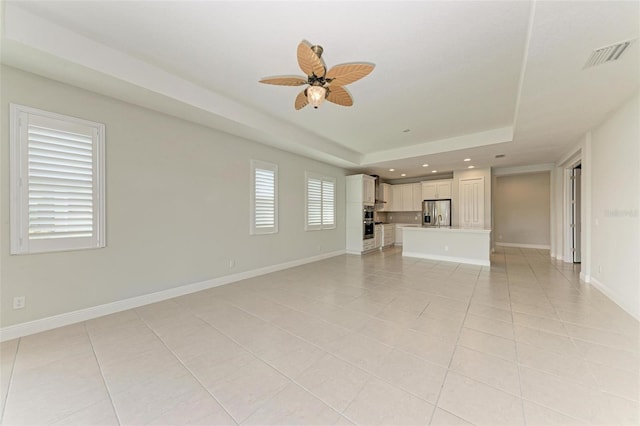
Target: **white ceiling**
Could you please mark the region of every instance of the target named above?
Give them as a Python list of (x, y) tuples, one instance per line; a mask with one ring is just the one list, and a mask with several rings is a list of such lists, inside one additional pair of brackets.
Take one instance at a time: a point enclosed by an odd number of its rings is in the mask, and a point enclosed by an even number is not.
[[(252, 139), (355, 170), (365, 170), (393, 180), (405, 172), (409, 177), (466, 168), (469, 163), (477, 167), (508, 167), (556, 162), (586, 132), (639, 89), (640, 71), (639, 45), (636, 40), (618, 61), (582, 70), (593, 49), (640, 36), (639, 1), (552, 2), (506, 1), (375, 2), (167, 1), (20, 1), (3, 1), (2, 59), (4, 63)], [(369, 76), (347, 87), (355, 101), (350, 109), (325, 102), (319, 109), (294, 110), (293, 101), (301, 88), (261, 85), (258, 79), (279, 75), (302, 75), (296, 60), (296, 48), (301, 39), (323, 46), (326, 66), (350, 62), (371, 62), (377, 66)]]

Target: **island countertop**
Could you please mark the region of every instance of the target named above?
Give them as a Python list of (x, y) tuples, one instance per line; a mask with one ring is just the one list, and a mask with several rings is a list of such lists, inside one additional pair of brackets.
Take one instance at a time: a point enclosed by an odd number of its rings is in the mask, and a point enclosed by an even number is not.
[(473, 233), (488, 234), (492, 231), (490, 229), (476, 228), (452, 227), (434, 227), (430, 226), (426, 227), (418, 226), (410, 226), (402, 228), (405, 230), (417, 231), (436, 232), (458, 232)]
[(490, 236), (491, 230), (478, 228), (436, 227), (403, 227), (403, 256), (486, 266), (490, 266)]

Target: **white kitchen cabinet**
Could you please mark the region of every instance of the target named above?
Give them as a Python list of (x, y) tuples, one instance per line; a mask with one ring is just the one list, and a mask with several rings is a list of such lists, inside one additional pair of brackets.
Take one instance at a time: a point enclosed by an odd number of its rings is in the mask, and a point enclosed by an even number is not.
[(382, 246), (385, 247), (393, 245), (395, 241), (395, 225), (391, 224), (386, 224), (384, 225), (383, 226), (383, 239)]
[(412, 211), (413, 207), (413, 188), (412, 184), (400, 184), (402, 195), (402, 207), (401, 211)]
[(460, 227), (469, 228), (484, 228), (484, 177), (469, 179), (461, 179), (459, 183), (459, 195)]
[(392, 187), (390, 184), (382, 183), (380, 184), (381, 192), (381, 199), (382, 205), (378, 211), (386, 212), (387, 211), (392, 211)]
[(373, 206), (375, 202), (375, 196), (374, 192), (375, 184), (375, 179), (367, 175), (359, 174), (346, 177), (346, 249), (348, 253), (355, 254), (360, 254), (374, 248), (375, 243), (374, 239), (363, 240), (364, 228), (364, 216), (363, 214), (364, 206)]
[(387, 211), (402, 212), (408, 212), (421, 211), (422, 206), (421, 205), (422, 200), (421, 195), (421, 183), (415, 183), (413, 184), (408, 184), (390, 185), (391, 187), (392, 201)]
[(375, 225), (374, 230), (374, 232), (375, 248), (379, 248), (382, 247), (383, 237), (383, 226), (381, 225)]
[(422, 200), (423, 202), (422, 193), (422, 188), (420, 183), (415, 183), (410, 185), (412, 185), (412, 195), (413, 203), (411, 211), (422, 211)]
[(452, 180), (435, 180), (433, 181), (426, 181), (421, 183), (422, 200), (426, 200), (443, 199), (448, 199), (452, 198)]
[(375, 248), (375, 239), (366, 239), (368, 240), (364, 240), (362, 244), (362, 252), (365, 252), (376, 249)]
[(375, 178), (367, 175), (362, 175), (363, 191), (363, 204), (368, 205), (375, 205)]
[(372, 176), (361, 174), (356, 175), (351, 175), (346, 177), (347, 193), (347, 202), (358, 203), (364, 205), (374, 205), (375, 201), (375, 180)]
[(401, 225), (395, 225), (394, 234), (394, 243), (397, 245), (402, 245), (402, 228), (400, 228), (404, 225), (399, 224)]
[(402, 185), (391, 185), (392, 200), (391, 205), (391, 211), (402, 211), (403, 205), (403, 198)]

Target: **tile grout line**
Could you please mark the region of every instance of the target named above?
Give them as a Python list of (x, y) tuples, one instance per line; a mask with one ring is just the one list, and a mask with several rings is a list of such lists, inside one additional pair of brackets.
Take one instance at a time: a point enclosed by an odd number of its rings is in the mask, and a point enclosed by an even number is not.
[[(509, 298), (510, 312), (513, 326), (513, 341), (515, 353), (515, 360), (516, 368), (518, 375), (518, 386), (520, 394), (520, 404), (523, 421), (526, 426), (527, 422), (527, 419), (524, 401), (521, 369), (518, 345), (516, 338), (515, 321), (511, 295), (511, 285), (508, 272), (509, 267), (505, 256), (505, 268), (507, 271), (507, 293)], [(530, 268), (530, 266), (527, 259), (527, 263)]]
[[(148, 322), (136, 311), (136, 314), (145, 325), (156, 337), (162, 344), (172, 355), (178, 362), (198, 383), (206, 393), (210, 395), (235, 423), (238, 425), (242, 422), (237, 421), (234, 416), (230, 413), (216, 396), (212, 394), (193, 372), (190, 368), (187, 367), (179, 356), (168, 346), (164, 340)], [(201, 320), (204, 324), (211, 325), (198, 316), (195, 315), (193, 316)], [(156, 418), (160, 417), (165, 413), (163, 412)], [(195, 419), (196, 421), (200, 419)]]
[[(197, 314), (192, 312), (192, 314), (200, 319), (251, 354), (256, 358), (273, 369), (277, 371), (293, 383), (299, 386), (329, 407), (344, 417), (349, 418), (343, 414), (362, 391), (365, 385), (374, 377), (423, 401), (434, 406), (435, 412), (435, 405), (431, 402), (403, 388), (397, 386), (375, 372), (363, 369), (359, 366), (335, 353), (327, 351), (326, 349), (277, 325), (263, 319), (228, 300), (223, 300), (223, 302), (235, 307), (244, 312), (271, 325), (288, 334), (299, 339), (344, 362), (365, 372), (371, 376), (352, 400), (342, 412), (340, 412), (328, 404), (309, 389), (299, 383), (294, 379), (278, 369), (267, 361), (263, 359), (257, 354), (237, 341), (226, 333), (205, 320)], [(367, 336), (363, 336), (391, 348), (391, 352), (396, 349), (408, 355), (417, 357), (424, 361), (441, 368), (445, 368), (444, 366), (427, 360), (423, 358)], [(352, 333), (358, 332), (329, 322), (320, 317), (309, 315), (329, 324), (338, 326)], [(429, 334), (421, 333), (431, 337), (438, 338)], [(469, 304), (467, 302), (467, 310)], [(254, 414), (252, 413), (247, 418)]]
[(114, 403), (111, 392), (104, 376), (104, 372), (103, 371), (102, 366), (95, 350), (92, 337), (90, 332), (87, 326), (87, 322), (84, 322), (83, 325), (91, 346), (92, 352), (99, 370), (101, 378), (110, 401), (111, 407), (119, 425), (123, 425), (119, 415)]
[[(548, 296), (547, 292), (543, 290), (547, 299), (553, 308), (556, 315), (560, 319), (563, 329), (567, 332), (567, 336), (576, 350), (580, 352), (581, 356), (580, 358), (587, 368), (588, 371), (592, 380), (593, 387), (590, 385), (585, 386), (584, 384), (579, 383), (578, 384), (587, 388), (593, 389), (600, 394), (607, 394), (601, 389), (601, 385), (600, 383), (586, 359), (584, 352), (580, 350), (576, 344), (574, 336), (569, 333), (565, 323), (561, 318), (555, 305)], [(555, 269), (561, 272), (556, 263), (553, 265)], [(536, 277), (536, 281), (540, 280), (534, 269), (534, 274)], [(612, 409), (610, 402), (607, 399), (607, 406)], [(583, 292), (580, 288), (576, 288), (581, 295)], [(571, 286), (571, 283), (564, 274), (562, 274), (569, 283)], [(553, 376), (565, 380), (567, 380), (563, 378), (553, 374)], [(568, 380), (570, 383), (577, 384), (572, 380)], [(573, 418), (572, 414), (568, 416)], [(597, 311), (601, 311), (598, 308)], [(568, 414), (562, 413), (564, 415)]]
[(15, 366), (18, 356), (20, 345), (21, 345), (22, 337), (20, 337), (17, 343), (14, 356), (13, 361), (11, 365), (11, 371), (9, 377), (9, 384), (7, 388), (7, 392), (2, 402), (1, 400), (2, 406), (2, 412), (0, 418), (0, 425), (4, 425), (4, 417), (6, 413), (6, 403), (9, 397), (14, 378), (13, 376), (14, 374)]
[[(433, 421), (436, 412), (439, 407), (438, 406), (441, 395), (450, 371), (451, 371), (451, 365), (457, 348), (461, 333), (469, 311), (471, 304), (472, 297), (476, 290), (480, 272), (478, 272), (471, 295), (468, 300), (464, 318), (463, 319), (462, 323), (457, 336), (456, 341), (453, 347), (453, 351), (449, 360), (449, 361), (438, 395), (434, 404), (434, 408), (429, 419), (428, 424), (430, 425)], [(467, 420), (453, 413), (450, 413), (455, 416), (464, 420), (467, 421)], [(482, 271), (482, 268), (479, 270)], [(444, 410), (448, 412), (450, 411)]]

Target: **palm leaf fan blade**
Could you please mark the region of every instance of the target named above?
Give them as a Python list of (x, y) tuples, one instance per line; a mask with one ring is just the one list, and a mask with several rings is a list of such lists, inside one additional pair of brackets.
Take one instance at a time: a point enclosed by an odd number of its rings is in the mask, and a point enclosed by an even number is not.
[(308, 104), (308, 101), (306, 93), (306, 89), (305, 89), (298, 94), (295, 100), (295, 109), (298, 110), (302, 109), (304, 107)]
[(326, 74), (326, 70), (321, 60), (311, 48), (311, 47), (302, 42), (298, 45), (297, 52), (297, 57), (299, 65), (302, 71), (309, 76), (314, 75), (318, 77), (322, 77)]
[(330, 69), (327, 73), (325, 79), (331, 80), (330, 85), (343, 86), (354, 82), (368, 75), (374, 69), (374, 65), (361, 63), (357, 63), (353, 64), (348, 64), (338, 65)]
[(353, 106), (353, 100), (351, 96), (343, 87), (337, 86), (332, 86), (328, 89), (329, 91), (326, 100), (341, 106)]
[(259, 81), (260, 83), (267, 84), (275, 85), (290, 86), (298, 86), (302, 85), (307, 84), (307, 80), (303, 78), (299, 77), (275, 77), (273, 78), (266, 78)]

